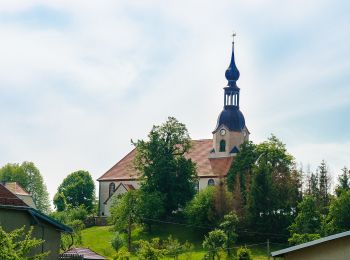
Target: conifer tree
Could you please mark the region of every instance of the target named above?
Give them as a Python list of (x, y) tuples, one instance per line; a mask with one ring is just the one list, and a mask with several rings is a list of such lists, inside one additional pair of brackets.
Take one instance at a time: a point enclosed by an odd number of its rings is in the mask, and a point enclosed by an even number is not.
[(346, 168), (348, 167), (344, 167), (342, 170), (342, 174), (338, 176), (338, 181), (339, 183), (336, 188), (336, 193), (339, 198), (341, 192), (344, 191), (346, 191), (350, 189), (350, 181), (349, 177), (350, 171)]

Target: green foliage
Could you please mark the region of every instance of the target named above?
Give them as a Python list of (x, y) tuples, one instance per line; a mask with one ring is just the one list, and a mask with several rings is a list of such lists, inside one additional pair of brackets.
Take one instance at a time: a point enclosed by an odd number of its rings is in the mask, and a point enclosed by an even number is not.
[(162, 248), (159, 238), (154, 238), (150, 241), (148, 241), (142, 240), (138, 241), (139, 247), (137, 253), (138, 258), (141, 260), (156, 260), (165, 256), (166, 250)]
[[(59, 187), (54, 199), (54, 204), (57, 210), (60, 211), (59, 209), (65, 210), (65, 204), (66, 203), (74, 207), (78, 207), (83, 204), (89, 213), (93, 210), (93, 204), (95, 197), (95, 187), (94, 182), (89, 172), (80, 170), (72, 173), (67, 176)], [(64, 204), (64, 200), (65, 198), (65, 202)]]
[(253, 259), (252, 254), (252, 253), (248, 248), (244, 247), (240, 247), (237, 251), (236, 255), (236, 259), (239, 260), (251, 260)]
[(111, 241), (112, 246), (117, 252), (122, 248), (124, 244), (124, 240), (122, 236), (119, 232), (115, 232), (115, 233)]
[(32, 250), (41, 246), (44, 241), (40, 239), (32, 238), (33, 226), (26, 233), (24, 227), (14, 230), (10, 232), (5, 232), (0, 225), (0, 259), (7, 259), (11, 260), (24, 259), (38, 259), (36, 260), (42, 259), (47, 256), (48, 256), (50, 252), (46, 252), (37, 254), (32, 254)]
[(320, 210), (321, 214), (327, 214), (330, 201), (329, 195), (330, 183), (329, 185), (330, 177), (328, 172), (328, 168), (324, 160), (322, 160), (322, 161), (318, 168), (319, 172), (319, 198)]
[(205, 238), (203, 242), (203, 248), (208, 251), (207, 252), (207, 256), (211, 259), (215, 259), (215, 255), (219, 260), (220, 258), (220, 253), (219, 255), (220, 250), (225, 248), (227, 240), (227, 237), (223, 230), (216, 229), (208, 233), (208, 236), (205, 236)]
[(302, 234), (294, 233), (288, 240), (288, 242), (292, 245), (296, 245), (304, 243), (315, 240), (320, 238), (320, 234)]
[(154, 220), (156, 220), (163, 216), (165, 211), (164, 206), (164, 197), (161, 193), (157, 192), (152, 192), (146, 193), (145, 191), (142, 190), (138, 191), (139, 197), (139, 198), (137, 206), (136, 204), (137, 209), (137, 213), (139, 217), (140, 222), (146, 224), (148, 227), (150, 232), (153, 222), (154, 224)]
[(154, 126), (148, 136), (149, 141), (139, 140), (134, 144), (136, 148), (135, 166), (142, 174), (142, 178), (141, 189), (146, 192), (159, 192), (164, 200), (163, 205), (165, 211), (168, 215), (182, 207), (192, 198), (195, 193), (196, 170), (195, 165), (191, 160), (185, 158), (185, 153), (189, 151), (191, 143), (189, 135), (185, 125), (179, 122), (174, 117), (169, 117), (167, 121), (160, 126)]
[(244, 196), (244, 202), (247, 198), (247, 193), (249, 190), (250, 180), (255, 161), (256, 161), (259, 155), (257, 151), (256, 146), (253, 142), (249, 141), (250, 142), (244, 142), (240, 147), (240, 151), (237, 155), (234, 162), (231, 167), (227, 175), (227, 183), (229, 190), (233, 191), (236, 184), (237, 177), (239, 177), (241, 190)]
[(340, 232), (347, 231), (350, 229), (350, 191), (343, 191), (345, 192), (341, 192), (340, 196), (334, 200), (332, 201), (326, 221), (324, 229), (325, 229), (325, 234), (332, 234)]
[(0, 169), (0, 181), (9, 182), (17, 182), (25, 189), (30, 193), (32, 197), (37, 209), (45, 213), (49, 213), (50, 209), (49, 195), (45, 184), (43, 178), (38, 169), (32, 162), (23, 162), (21, 165), (17, 164), (7, 164)]
[(63, 193), (62, 192), (58, 192), (54, 195), (53, 202), (54, 204), (56, 209), (58, 212), (62, 212), (66, 210), (67, 206), (66, 198), (65, 197)]
[(170, 235), (164, 242), (165, 247), (166, 251), (166, 254), (171, 257), (174, 257), (175, 260), (177, 260), (179, 255), (183, 250), (183, 247), (177, 239), (175, 239)]
[(128, 250), (131, 251), (131, 232), (132, 228), (136, 223), (140, 223), (140, 214), (139, 210), (140, 200), (140, 193), (136, 190), (132, 190), (125, 193), (121, 196), (113, 201), (110, 208), (110, 212), (111, 216), (110, 216), (109, 220), (114, 226), (115, 230), (123, 232), (127, 229), (128, 243)]
[(238, 224), (239, 221), (237, 215), (233, 212), (230, 213), (224, 216), (224, 218), (223, 222), (221, 222), (220, 226), (219, 226), (221, 230), (223, 230), (226, 235), (227, 239), (226, 247), (228, 256), (231, 256), (232, 254), (232, 248), (234, 245), (236, 241), (237, 237), (236, 228)]
[(297, 203), (300, 198), (301, 177), (299, 172), (295, 168), (293, 157), (288, 153), (284, 144), (274, 136), (272, 135), (268, 140), (258, 145), (256, 149), (259, 156), (253, 168), (253, 177), (247, 206), (249, 225), (251, 229), (261, 232), (267, 232), (272, 233), (278, 230), (286, 233), (288, 227), (291, 223), (293, 219), (293, 209), (296, 208)]
[(345, 166), (342, 170), (342, 174), (338, 176), (338, 180), (339, 184), (337, 185), (336, 190), (335, 190), (338, 197), (340, 196), (341, 192), (346, 191), (350, 189), (350, 183), (349, 176), (350, 172)]
[(294, 221), (289, 228), (292, 237), (294, 233), (299, 234), (309, 234), (320, 233), (321, 223), (321, 215), (319, 211), (318, 211), (316, 198), (312, 196), (304, 196), (303, 200), (299, 203), (297, 207), (298, 209), (298, 213)]
[(130, 258), (130, 252), (128, 252), (125, 248), (121, 248), (113, 257), (113, 260), (129, 260)]
[(61, 234), (61, 248), (64, 250), (70, 249), (69, 248), (74, 245), (77, 246), (82, 243), (81, 231), (85, 228), (84, 222), (88, 215), (87, 211), (82, 204), (76, 208), (68, 207), (65, 211), (59, 212), (54, 212), (50, 213), (50, 216), (60, 222), (72, 228), (74, 233), (70, 234)]
[(215, 226), (217, 223), (217, 219), (215, 213), (215, 206), (214, 201), (215, 187), (209, 186), (208, 187), (199, 191), (194, 197), (187, 205), (184, 212), (189, 222), (190, 223), (197, 226)]

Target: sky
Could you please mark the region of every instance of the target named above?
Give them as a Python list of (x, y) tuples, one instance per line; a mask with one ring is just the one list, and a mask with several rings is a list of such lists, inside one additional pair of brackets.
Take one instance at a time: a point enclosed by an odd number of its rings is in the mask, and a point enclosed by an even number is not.
[(232, 32), (236, 32), (235, 43), (236, 64), (242, 75), (237, 83), (241, 89), (240, 104), (253, 142), (258, 143), (267, 139), (271, 133), (281, 139), (297, 162), (313, 170), (325, 159), (335, 180), (343, 166), (350, 167), (350, 15), (350, 2), (330, 0), (257, 1), (151, 1), (102, 1), (72, 0), (58, 1), (13, 0), (0, 2), (0, 166), (10, 163), (33, 161), (42, 174), (52, 198), (58, 186), (69, 173), (81, 169), (88, 170), (96, 180), (132, 149), (131, 140), (144, 139), (153, 126), (165, 122), (169, 115), (186, 124), (192, 139), (211, 138), (217, 118), (223, 107), (223, 88), (227, 83), (224, 74), (230, 60)]

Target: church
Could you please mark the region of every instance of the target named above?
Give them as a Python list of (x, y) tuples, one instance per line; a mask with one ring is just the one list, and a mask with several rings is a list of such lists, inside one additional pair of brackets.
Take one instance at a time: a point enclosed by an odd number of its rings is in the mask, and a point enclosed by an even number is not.
[[(208, 139), (192, 140), (192, 146), (186, 157), (191, 159), (196, 163), (198, 179), (197, 188), (199, 190), (211, 185), (218, 185), (219, 179), (225, 177), (239, 150), (240, 145), (245, 141), (249, 140), (249, 132), (246, 126), (243, 114), (240, 110), (239, 104), (240, 100), (240, 89), (236, 83), (240, 75), (235, 63), (234, 48), (234, 41), (232, 44), (232, 54), (230, 64), (224, 75), (228, 81), (227, 85), (224, 89), (224, 107), (218, 117), (216, 126), (213, 132), (213, 139)], [(131, 190), (139, 188), (139, 179), (140, 173), (134, 168), (133, 163), (136, 152), (135, 148), (120, 160), (97, 180), (99, 183), (99, 216), (110, 216), (109, 208), (114, 197)]]

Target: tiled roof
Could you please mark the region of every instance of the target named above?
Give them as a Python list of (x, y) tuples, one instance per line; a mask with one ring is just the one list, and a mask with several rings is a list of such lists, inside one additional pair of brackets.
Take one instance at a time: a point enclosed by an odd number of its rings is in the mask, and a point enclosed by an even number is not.
[(6, 182), (5, 181), (4, 186), (13, 193), (17, 194), (18, 195), (29, 195), (30, 197), (30, 194), (16, 182)]
[(29, 206), (26, 204), (13, 193), (3, 185), (1, 183), (0, 186), (0, 205), (11, 206)]
[[(197, 169), (197, 173), (199, 177), (213, 177), (222, 175), (226, 175), (227, 172), (232, 162), (233, 157), (223, 158), (214, 158), (216, 159), (209, 158), (209, 154), (212, 149), (212, 139), (204, 139), (200, 140), (192, 140), (192, 146), (188, 154), (186, 154), (186, 158), (190, 158), (196, 163)], [(98, 181), (119, 180), (133, 180), (138, 179), (139, 175), (137, 171), (133, 166), (133, 162), (136, 152), (135, 148), (118, 162), (109, 170), (98, 179)]]
[(66, 255), (78, 255), (83, 256), (83, 259), (106, 259), (106, 258), (102, 256), (87, 248), (71, 248), (62, 254), (63, 256)]

